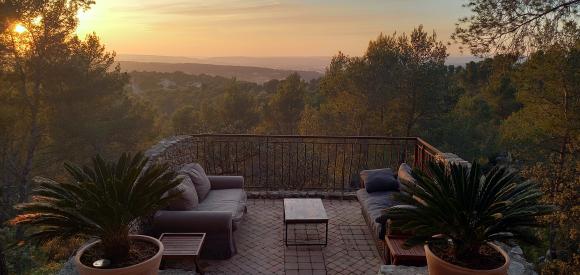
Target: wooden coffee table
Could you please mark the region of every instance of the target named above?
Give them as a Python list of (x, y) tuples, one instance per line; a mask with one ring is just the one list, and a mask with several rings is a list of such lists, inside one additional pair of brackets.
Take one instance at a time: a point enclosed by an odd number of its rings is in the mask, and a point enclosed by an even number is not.
[(415, 246), (409, 249), (403, 248), (403, 245), (409, 237), (407, 236), (399, 236), (389, 235), (385, 237), (386, 249), (388, 254), (387, 259), (391, 265), (398, 265), (402, 264), (409, 265), (422, 266), (426, 265), (426, 258), (424, 249), (422, 245)]
[[(297, 246), (300, 245), (327, 245), (328, 241), (328, 217), (327, 215), (321, 199), (317, 198), (311, 199), (304, 199), (284, 198), (284, 214), (285, 236), (285, 242), (286, 246), (293, 245)], [(288, 241), (288, 224), (325, 224), (325, 239), (324, 243), (296, 243), (290, 244)]]
[(193, 258), (196, 270), (199, 274), (204, 274), (204, 268), (200, 265), (199, 260), (200, 253), (205, 239), (206, 233), (164, 233), (160, 236), (159, 240), (163, 243), (164, 249), (162, 260), (173, 259)]

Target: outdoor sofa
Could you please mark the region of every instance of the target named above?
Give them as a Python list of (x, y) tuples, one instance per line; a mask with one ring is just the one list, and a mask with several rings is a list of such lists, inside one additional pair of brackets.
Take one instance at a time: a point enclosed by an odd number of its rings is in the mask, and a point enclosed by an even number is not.
[[(180, 193), (167, 209), (157, 212), (153, 218), (153, 229), (157, 234), (166, 233), (186, 233), (195, 232), (206, 233), (206, 239), (202, 251), (202, 257), (210, 259), (226, 259), (236, 254), (236, 246), (233, 233), (240, 225), (243, 217), (247, 210), (247, 196), (244, 188), (244, 178), (240, 176), (206, 176), (202, 168), (196, 163), (183, 165), (180, 171), (183, 181), (177, 188)], [(194, 191), (190, 183), (193, 183)]]
[[(385, 213), (386, 209), (400, 204), (396, 199), (396, 194), (405, 190), (405, 186), (416, 183), (411, 174), (411, 167), (405, 163), (402, 163), (396, 173), (389, 168), (372, 170), (366, 170), (361, 172), (360, 189), (356, 192), (357, 198), (361, 206), (361, 212), (369, 228), (383, 259), (385, 262), (387, 256), (385, 244), (385, 236), (390, 232), (388, 218)], [(369, 180), (373, 181), (373, 186), (369, 187)]]

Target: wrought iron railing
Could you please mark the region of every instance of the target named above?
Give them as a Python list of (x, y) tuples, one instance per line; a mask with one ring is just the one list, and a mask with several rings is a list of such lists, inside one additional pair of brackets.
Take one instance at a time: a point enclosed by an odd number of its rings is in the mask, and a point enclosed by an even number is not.
[(160, 143), (165, 149), (156, 153), (156, 157), (175, 166), (190, 162), (198, 162), (203, 166), (208, 174), (221, 175), (241, 175), (245, 177), (246, 188), (257, 190), (307, 190), (330, 191), (352, 191), (359, 188), (359, 174), (360, 170), (390, 167), (396, 169), (400, 163), (406, 162), (423, 170), (427, 161), (432, 160), (441, 152), (421, 139), (413, 137), (387, 137), (355, 136), (351, 137), (323, 136), (213, 135), (198, 135), (182, 136)]

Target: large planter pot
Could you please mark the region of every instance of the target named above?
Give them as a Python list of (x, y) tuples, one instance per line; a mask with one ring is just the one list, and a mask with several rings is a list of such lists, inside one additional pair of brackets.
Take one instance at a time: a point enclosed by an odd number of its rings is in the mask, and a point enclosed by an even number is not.
[(158, 240), (149, 236), (137, 235), (133, 235), (129, 237), (134, 240), (140, 240), (152, 243), (158, 246), (159, 248), (158, 252), (151, 258), (141, 263), (127, 267), (112, 269), (99, 269), (87, 266), (80, 262), (81, 255), (88, 249), (100, 242), (101, 241), (96, 241), (85, 246), (78, 251), (75, 257), (75, 263), (77, 270), (80, 275), (96, 275), (105, 274), (109, 275), (113, 274), (126, 275), (157, 275), (158, 273), (164, 249), (163, 244)]
[(510, 261), (508, 254), (496, 245), (489, 243), (488, 244), (501, 253), (505, 260), (505, 263), (500, 267), (495, 269), (489, 270), (483, 270), (471, 269), (455, 265), (447, 262), (443, 260), (434, 254), (429, 248), (428, 243), (424, 246), (427, 262), (428, 267), (429, 275), (470, 275), (474, 274), (497, 275), (507, 275), (508, 270)]

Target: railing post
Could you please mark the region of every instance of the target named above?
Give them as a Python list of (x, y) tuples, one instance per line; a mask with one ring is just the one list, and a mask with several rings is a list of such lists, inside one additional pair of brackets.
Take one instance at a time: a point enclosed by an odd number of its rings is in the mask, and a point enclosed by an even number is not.
[(419, 142), (421, 142), (417, 139), (415, 139), (414, 158), (414, 167), (419, 167), (420, 160), (419, 151)]

